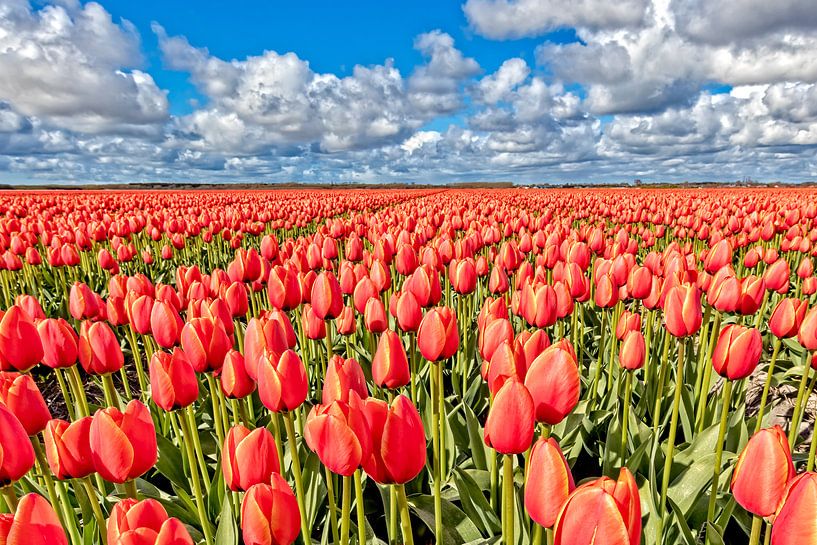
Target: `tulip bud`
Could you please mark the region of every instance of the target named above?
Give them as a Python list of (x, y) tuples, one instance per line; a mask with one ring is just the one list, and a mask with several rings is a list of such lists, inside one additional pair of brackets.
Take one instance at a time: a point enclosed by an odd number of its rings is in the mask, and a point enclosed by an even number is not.
[(156, 300), (153, 305), (150, 316), (151, 332), (158, 345), (163, 348), (170, 348), (177, 344), (179, 340), (179, 336), (184, 324), (180, 317), (178, 312), (167, 302)]
[(401, 394), (396, 397), (390, 406), (384, 401), (373, 398), (360, 399), (352, 395), (351, 406), (361, 410), (366, 419), (371, 436), (371, 454), (362, 461), (363, 470), (379, 484), (405, 483), (415, 478), (426, 464), (426, 443), (424, 427), (417, 409), (408, 398)]
[(23, 477), (34, 466), (34, 452), (26, 430), (14, 414), (0, 403), (0, 486), (5, 486)]
[(153, 467), (156, 462), (158, 454), (155, 428), (149, 411), (146, 406), (137, 400), (132, 400), (123, 413), (114, 407), (98, 410), (93, 417), (90, 430), (90, 448), (95, 469), (105, 480), (115, 483), (122, 483), (137, 478)]
[(784, 259), (777, 259), (764, 271), (763, 278), (765, 281), (765, 285), (768, 290), (775, 291), (782, 294), (787, 292), (790, 284), (790, 270), (788, 262)]
[(619, 361), (622, 368), (631, 371), (639, 369), (644, 365), (646, 354), (645, 340), (643, 334), (639, 331), (629, 331), (626, 335), (620, 347), (619, 357)]
[(148, 499), (141, 501), (131, 498), (126, 498), (114, 505), (107, 523), (107, 543), (113, 545), (122, 545), (119, 538), (125, 538), (125, 543), (130, 543), (125, 536), (136, 536), (146, 533), (158, 534), (162, 526), (169, 518), (167, 512), (159, 502), (153, 499)]
[(537, 329), (532, 333), (528, 331), (521, 332), (514, 341), (514, 351), (518, 358), (520, 355), (524, 365), (525, 372), (520, 376), (526, 376), (534, 360), (550, 346), (550, 341), (544, 329)]
[(423, 318), (418, 329), (417, 342), (420, 351), (424, 358), (430, 361), (438, 361), (447, 359), (456, 354), (459, 344), (459, 338), (456, 314), (453, 310), (447, 307), (438, 307), (429, 310)]
[(90, 430), (92, 417), (88, 416), (70, 423), (63, 420), (55, 419), (49, 421), (43, 433), (47, 460), (52, 472), (56, 478), (62, 480), (83, 478), (95, 472), (90, 447)]
[(368, 423), (358, 403), (351, 406), (340, 400), (327, 405), (317, 405), (313, 407), (308, 416), (304, 432), (306, 442), (310, 449), (316, 452), (322, 463), (332, 472), (344, 476), (351, 476), (364, 460), (371, 456), (371, 441)]
[(379, 387), (393, 389), (407, 385), (410, 381), (410, 371), (406, 351), (398, 334), (392, 330), (385, 330), (381, 336), (372, 363), (372, 377), (375, 384)]
[(50, 503), (40, 495), (33, 493), (29, 493), (20, 500), (14, 514), (0, 514), (0, 543), (7, 545), (20, 545), (34, 543), (49, 545), (70, 545), (59, 518)]
[(289, 485), (278, 473), (272, 473), (271, 484), (263, 483), (252, 486), (246, 493), (242, 501), (241, 510), (241, 524), (243, 541), (244, 545), (291, 545), (299, 534), (301, 517), (297, 501)]
[(475, 266), (473, 259), (469, 259), (460, 260), (452, 260), (449, 265), (449, 276), (452, 287), (458, 294), (470, 294), (475, 290), (477, 278)]
[(577, 545), (600, 544), (639, 545), (641, 536), (641, 515), (639, 493), (634, 478), (627, 468), (622, 468), (618, 481), (603, 477), (580, 486), (574, 490), (560, 511), (555, 524), (554, 545)]
[(700, 328), (702, 321), (702, 312), (700, 296), (700, 291), (694, 285), (687, 284), (671, 287), (667, 293), (664, 303), (665, 328), (675, 337), (685, 337), (695, 334)]
[(784, 298), (776, 305), (771, 314), (769, 320), (769, 329), (775, 336), (781, 339), (796, 336), (808, 309), (808, 305), (806, 301), (795, 298)]
[(47, 423), (51, 418), (50, 412), (33, 378), (29, 375), (21, 375), (17, 373), (0, 372), (0, 404), (4, 405), (17, 417), (30, 437), (38, 434), (45, 429)]
[(256, 484), (269, 482), (273, 473), (280, 473), (280, 467), (276, 448), (273, 436), (265, 427), (257, 428), (252, 431), (241, 425), (236, 425), (229, 430), (225, 439), (221, 454), (223, 476), (227, 487), (233, 491), (245, 491)]
[(798, 340), (803, 347), (811, 351), (817, 350), (817, 307), (814, 307), (807, 312), (801, 323), (797, 334)]
[(484, 438), (486, 445), (503, 454), (518, 454), (524, 452), (530, 447), (534, 430), (534, 402), (528, 390), (517, 377), (509, 377), (495, 395), (484, 427)]
[(482, 367), (482, 374), (486, 381), (490, 392), (495, 395), (508, 378), (515, 377), (523, 381), (527, 370), (525, 360), (521, 348), (510, 342), (505, 341), (494, 350), (490, 361)]
[(275, 413), (294, 410), (305, 401), (308, 391), (308, 385), (305, 367), (297, 353), (289, 349), (280, 355), (267, 351), (260, 357), (257, 371), (259, 396), (265, 407)]
[(311, 304), (307, 303), (303, 305), (302, 318), (302, 324), (305, 334), (308, 339), (315, 340), (322, 339), (326, 337), (325, 321), (316, 314)]
[(769, 517), (775, 514), (783, 499), (788, 484), (795, 474), (787, 438), (780, 425), (760, 430), (751, 437), (739, 456), (732, 476), (731, 489), (736, 501), (749, 512), (760, 517)]
[(634, 331), (639, 331), (641, 327), (641, 315), (639, 314), (630, 312), (625, 310), (620, 317), (616, 326), (615, 335), (618, 340), (623, 340), (627, 333)]
[(181, 332), (181, 344), (189, 360), (196, 372), (204, 373), (221, 369), (226, 354), (232, 348), (233, 343), (227, 333), (221, 320), (217, 318), (194, 318), (185, 324)]
[(256, 383), (249, 375), (246, 368), (245, 359), (240, 352), (231, 349), (225, 356), (224, 363), (219, 376), (222, 390), (226, 397), (230, 399), (242, 399), (253, 393), (256, 388)]
[(388, 318), (385, 309), (381, 300), (379, 297), (372, 297), (367, 301), (364, 312), (364, 325), (369, 332), (377, 334), (381, 333), (388, 328)]
[(351, 392), (355, 392), (359, 397), (364, 398), (369, 396), (365, 376), (359, 363), (353, 358), (344, 359), (338, 355), (334, 355), (329, 361), (324, 381), (322, 395), (322, 404), (327, 405), (338, 400), (348, 403)]
[(149, 369), (151, 397), (156, 405), (166, 411), (171, 411), (189, 406), (198, 398), (198, 383), (194, 369), (183, 350), (176, 348), (172, 354), (159, 351), (154, 354), (149, 363)]
[(529, 391), (534, 403), (536, 421), (551, 425), (555, 425), (562, 421), (577, 405), (580, 395), (581, 381), (575, 354), (568, 342), (564, 341), (553, 345), (544, 350), (533, 362), (525, 377), (525, 385)]
[(395, 293), (391, 300), (395, 302), (395, 306), (393, 314), (396, 319), (398, 327), (405, 332), (410, 332), (417, 331), (423, 318), (422, 309), (413, 293), (409, 291)]
[(531, 450), (526, 478), (524, 500), (526, 509), (531, 518), (539, 525), (548, 528), (553, 526), (564, 503), (575, 487), (571, 471), (557, 441), (553, 438), (546, 439), (543, 437), (536, 441)]
[(318, 276), (312, 286), (310, 300), (314, 313), (322, 320), (338, 317), (343, 307), (343, 298), (338, 281), (334, 274), (328, 271), (323, 271)]
[(771, 529), (771, 545), (814, 545), (817, 541), (817, 531), (814, 514), (817, 509), (817, 473), (811, 472), (804, 472), (790, 481), (784, 495)]
[(715, 370), (718, 374), (731, 380), (737, 380), (747, 377), (753, 372), (759, 361), (762, 350), (762, 340), (759, 330), (742, 326), (737, 324), (729, 324), (721, 331), (712, 355), (712, 363)]
[(119, 342), (111, 328), (105, 322), (97, 322), (93, 323), (86, 321), (81, 325), (78, 347), (78, 356), (83, 369), (90, 374), (105, 374), (119, 371), (124, 366), (124, 357)]
[(41, 341), (36, 327), (30, 317), (18, 305), (13, 305), (0, 317), (0, 370), (14, 370), (26, 372), (36, 365), (43, 359), (44, 353)]

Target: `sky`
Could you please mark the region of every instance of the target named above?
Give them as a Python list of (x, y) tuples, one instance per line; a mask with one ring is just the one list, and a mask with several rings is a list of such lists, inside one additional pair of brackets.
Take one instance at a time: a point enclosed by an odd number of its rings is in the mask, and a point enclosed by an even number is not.
[(98, 2), (0, 0), (0, 183), (210, 182), (435, 183), (490, 181), (524, 184), (713, 181), (755, 180), (797, 182), (817, 180), (817, 15), (813, 0), (517, 0), (307, 2), (110, 0)]

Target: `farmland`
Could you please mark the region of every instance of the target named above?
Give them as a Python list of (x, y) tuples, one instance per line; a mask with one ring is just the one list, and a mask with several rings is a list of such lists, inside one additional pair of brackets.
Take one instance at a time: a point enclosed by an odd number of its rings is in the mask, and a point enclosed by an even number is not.
[(817, 484), (813, 397), (817, 376), (817, 275), (817, 189), (689, 188), (685, 189), (436, 189), (3, 192), (0, 196), (0, 488), (0, 544), (109, 545), (469, 544), (628, 545), (668, 543), (817, 543)]

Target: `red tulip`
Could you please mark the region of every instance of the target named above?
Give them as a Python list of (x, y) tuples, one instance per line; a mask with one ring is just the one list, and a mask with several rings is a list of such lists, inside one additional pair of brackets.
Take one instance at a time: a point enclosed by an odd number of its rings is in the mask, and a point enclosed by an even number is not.
[(475, 264), (471, 258), (460, 260), (453, 259), (449, 265), (449, 276), (451, 285), (456, 292), (460, 294), (469, 294), (475, 291), (477, 279)]
[(123, 483), (140, 476), (153, 467), (157, 459), (157, 446), (156, 433), (149, 410), (139, 400), (132, 400), (123, 413), (114, 407), (98, 410), (94, 415), (90, 430), (90, 444), (92, 457), (95, 469), (105, 480), (116, 483)]
[(535, 442), (531, 450), (526, 478), (524, 500), (526, 509), (531, 518), (538, 524), (546, 528), (553, 526), (564, 503), (575, 487), (571, 471), (557, 441), (552, 437), (548, 439), (542, 438)]
[(76, 320), (93, 319), (98, 315), (99, 309), (97, 296), (85, 283), (75, 282), (71, 288), (69, 298), (69, 311), (72, 317)]
[(621, 468), (618, 481), (604, 477), (580, 486), (572, 493), (562, 508), (555, 523), (554, 545), (639, 545), (641, 535), (641, 515), (639, 495), (635, 480), (627, 468)]
[(645, 340), (643, 334), (639, 331), (629, 331), (626, 335), (620, 347), (619, 358), (620, 365), (625, 369), (631, 371), (639, 369), (644, 365), (646, 354)]
[(702, 312), (700, 296), (700, 291), (694, 285), (687, 284), (671, 287), (667, 293), (663, 308), (664, 312), (666, 329), (675, 337), (684, 337), (695, 334), (700, 328), (702, 321)]
[(489, 317), (479, 329), (478, 342), (478, 347), (480, 354), (485, 361), (490, 361), (497, 348), (504, 342), (512, 343), (514, 339), (514, 332), (513, 327), (507, 318), (497, 318)]
[(338, 400), (348, 403), (350, 394), (354, 392), (361, 398), (368, 398), (368, 390), (365, 376), (359, 363), (353, 358), (344, 359), (338, 355), (334, 355), (329, 361), (324, 380), (322, 395), (322, 404), (327, 405)]
[(69, 543), (59, 518), (50, 503), (45, 498), (31, 492), (21, 499), (14, 514), (0, 514), (0, 544), (7, 545), (68, 545)]
[(154, 303), (154, 298), (150, 295), (130, 291), (125, 300), (125, 307), (129, 321), (134, 330), (141, 335), (149, 334), (151, 327), (151, 315)]
[(271, 271), (268, 279), (267, 286), (268, 300), (273, 308), (287, 311), (295, 308), (301, 304), (302, 297), (301, 286), (296, 272), (281, 266), (276, 266)]
[(242, 501), (241, 510), (241, 524), (243, 541), (244, 545), (289, 545), (294, 542), (300, 531), (300, 524), (301, 518), (297, 501), (291, 489), (285, 480), (279, 474), (273, 473), (270, 485), (265, 483), (255, 485), (247, 491)]
[(337, 317), (340, 313), (343, 307), (343, 298), (338, 281), (334, 274), (328, 271), (323, 271), (318, 276), (312, 286), (310, 300), (313, 310), (318, 317), (323, 320)]
[(805, 472), (791, 480), (786, 490), (780, 507), (772, 525), (771, 545), (814, 545), (817, 541), (817, 517), (813, 516), (817, 508), (817, 473), (811, 472)]
[(742, 326), (737, 324), (729, 324), (721, 331), (712, 355), (712, 361), (715, 371), (720, 375), (731, 380), (737, 380), (747, 377), (753, 372), (759, 361), (762, 350), (762, 340), (759, 330)]
[(350, 306), (345, 306), (340, 315), (335, 320), (336, 329), (339, 335), (350, 335), (356, 331), (357, 325), (354, 312), (354, 308)]
[(732, 476), (731, 487), (735, 500), (750, 513), (762, 517), (769, 517), (775, 514), (782, 501), (789, 482), (795, 475), (788, 440), (781, 427), (778, 425), (771, 428), (763, 429), (754, 434), (750, 439), (739, 456)]
[(381, 333), (388, 328), (388, 318), (386, 314), (386, 311), (380, 298), (378, 297), (372, 297), (367, 301), (364, 312), (364, 325), (369, 332), (377, 334)]
[(0, 403), (0, 486), (7, 485), (22, 478), (34, 465), (34, 451), (26, 430), (10, 410)]
[(551, 425), (557, 424), (563, 420), (577, 404), (580, 396), (581, 381), (575, 355), (571, 346), (566, 342), (560, 342), (549, 347), (537, 357), (531, 365), (525, 377), (525, 385), (533, 399), (536, 420)]
[(181, 332), (181, 344), (189, 360), (196, 372), (204, 373), (221, 369), (226, 354), (233, 346), (232, 340), (228, 335), (221, 320), (217, 318), (194, 318), (185, 324)]
[(520, 348), (509, 342), (503, 341), (504, 342), (495, 349), (490, 361), (483, 366), (482, 373), (487, 383), (489, 390), (492, 394), (496, 394), (508, 378), (515, 377), (523, 381), (527, 370), (524, 355)]
[(18, 305), (13, 305), (0, 317), (0, 370), (14, 370), (25, 372), (39, 363), (43, 359), (44, 353), (37, 329), (30, 317)]
[(788, 262), (784, 259), (779, 259), (766, 268), (763, 277), (767, 290), (775, 291), (782, 294), (787, 292), (790, 284), (790, 270)]
[(63, 420), (55, 419), (49, 421), (43, 433), (47, 460), (53, 474), (58, 479), (82, 478), (92, 474), (95, 470), (90, 449), (90, 430), (92, 417), (88, 416), (70, 423)]
[(124, 545), (134, 543), (130, 540), (141, 534), (148, 533), (152, 537), (160, 532), (163, 524), (169, 519), (167, 512), (159, 502), (153, 499), (148, 499), (140, 501), (130, 498), (126, 498), (117, 503), (113, 508), (107, 523), (107, 543), (111, 545)]
[(380, 484), (405, 483), (415, 478), (425, 466), (426, 458), (426, 440), (422, 421), (416, 408), (408, 398), (401, 394), (396, 397), (390, 406), (384, 401), (372, 398), (360, 400), (353, 396), (351, 402), (352, 408), (360, 409), (366, 418), (371, 436), (371, 452), (367, 459), (363, 459), (362, 466), (366, 473)]
[(381, 336), (372, 363), (372, 377), (375, 384), (380, 387), (393, 389), (404, 386), (410, 382), (410, 371), (406, 351), (398, 334), (392, 330), (385, 330)]
[(278, 412), (294, 410), (305, 401), (308, 391), (308, 385), (305, 367), (297, 353), (292, 350), (287, 350), (279, 356), (267, 350), (259, 360), (258, 371), (258, 386), (259, 396), (265, 407), (274, 412)]
[(413, 293), (408, 291), (394, 293), (391, 300), (395, 303), (394, 312), (392, 312), (396, 319), (398, 327), (405, 332), (410, 332), (417, 331), (423, 318), (422, 309)]
[(150, 316), (151, 332), (158, 345), (163, 348), (171, 348), (179, 342), (179, 336), (184, 325), (177, 311), (167, 302), (156, 300), (153, 305)]
[(149, 369), (151, 397), (156, 405), (166, 411), (171, 411), (189, 406), (198, 398), (198, 381), (193, 367), (183, 350), (176, 348), (172, 354), (159, 351), (154, 354), (149, 363)]
[(222, 390), (226, 397), (230, 399), (242, 399), (253, 393), (256, 388), (256, 383), (249, 375), (245, 363), (245, 359), (240, 352), (231, 349), (224, 357), (224, 363), (221, 369), (219, 377)]
[(302, 324), (306, 338), (313, 340), (323, 339), (326, 335), (326, 324), (324, 320), (316, 314), (311, 305), (307, 303), (303, 305), (302, 318)]
[(798, 340), (803, 347), (811, 351), (817, 350), (817, 307), (814, 307), (807, 312), (801, 323), (797, 334)]
[(616, 326), (615, 335), (618, 340), (623, 340), (627, 333), (634, 331), (640, 331), (641, 327), (641, 315), (634, 313), (625, 310), (620, 317)]
[(524, 384), (516, 377), (509, 377), (495, 395), (484, 427), (484, 439), (486, 444), (502, 454), (518, 454), (524, 452), (530, 447), (534, 430), (534, 418), (535, 412), (533, 399)]
[(50, 412), (33, 378), (29, 375), (21, 375), (17, 373), (0, 372), (0, 404), (4, 405), (17, 417), (30, 437), (38, 434), (45, 429), (47, 423), (51, 418)]
[(316, 452), (322, 463), (332, 472), (344, 476), (351, 476), (361, 463), (371, 455), (371, 445), (369, 425), (358, 403), (348, 404), (342, 401), (335, 401), (328, 405), (317, 405), (313, 407), (308, 416), (304, 432), (304, 437), (310, 449)]
[(799, 329), (808, 309), (808, 305), (806, 301), (795, 298), (785, 298), (780, 300), (771, 313), (769, 320), (769, 329), (777, 338), (789, 338), (797, 335)]
[(241, 425), (236, 425), (229, 430), (225, 438), (221, 453), (222, 469), (225, 482), (228, 488), (233, 491), (245, 491), (256, 484), (269, 482), (273, 473), (280, 473), (280, 466), (273, 436), (265, 427), (257, 428), (252, 431)]
[(429, 310), (423, 318), (418, 329), (417, 342), (420, 351), (424, 358), (430, 361), (439, 361), (447, 359), (456, 354), (459, 344), (459, 337), (456, 313), (448, 307), (439, 307)]
[(84, 321), (81, 326), (78, 347), (79, 360), (84, 370), (90, 374), (105, 374), (119, 371), (124, 366), (124, 357), (119, 342), (111, 328), (104, 322), (92, 322)]

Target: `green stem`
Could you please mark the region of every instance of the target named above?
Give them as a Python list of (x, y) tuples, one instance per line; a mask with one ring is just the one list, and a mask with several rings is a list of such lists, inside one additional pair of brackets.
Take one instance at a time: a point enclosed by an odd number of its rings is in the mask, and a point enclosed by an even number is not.
[(365, 509), (362, 484), (361, 470), (357, 469), (354, 474), (355, 497), (357, 521), (358, 539), (358, 545), (366, 545), (366, 528)]
[(514, 542), (514, 526), (515, 522), (514, 517), (515, 510), (514, 503), (513, 459), (512, 455), (505, 455), (503, 458), (503, 493), (502, 518), (504, 531), (503, 542), (506, 545), (512, 545)]
[(127, 498), (138, 499), (138, 491), (136, 485), (135, 479), (124, 482), (124, 487)]
[(70, 420), (77, 420), (80, 416), (78, 415), (71, 398), (63, 373), (63, 369), (55, 369), (55, 375), (67, 409)]
[(102, 375), (103, 388), (106, 404), (110, 407), (116, 407), (117, 409), (122, 410), (122, 408), (119, 397), (116, 391), (113, 381), (111, 373), (106, 373)]
[(394, 545), (398, 544), (397, 532), (398, 520), (398, 497), (396, 487), (390, 487), (389, 525), (389, 536), (390, 544)]
[(86, 477), (80, 480), (80, 481), (84, 487), (89, 499), (93, 513), (97, 523), (97, 525), (101, 539), (103, 545), (107, 545), (106, 521), (98, 500), (97, 492), (90, 477)]
[[(205, 545), (209, 545), (213, 543), (212, 533), (210, 523), (207, 517), (204, 503), (205, 499), (201, 487), (200, 478), (198, 472), (193, 469), (196, 464), (195, 454), (193, 449), (194, 435), (188, 420), (181, 418), (181, 422), (183, 433), (185, 437), (185, 449), (191, 471), (190, 471), (194, 496), (198, 514), (204, 536)], [(189, 417), (192, 413), (191, 405), (185, 409)]]
[(760, 540), (763, 518), (753, 514), (753, 519), (752, 524), (749, 545), (758, 545)]
[(542, 526), (536, 523), (534, 523), (533, 535), (532, 540), (532, 545), (542, 545), (543, 530)]
[(601, 312), (601, 322), (600, 335), (596, 367), (594, 377), (591, 388), (591, 392), (589, 401), (591, 410), (595, 408), (598, 386), (601, 376), (606, 328), (605, 326), (606, 320), (606, 311), (602, 309)]
[(620, 460), (623, 466), (625, 461), (625, 456), (627, 452), (628, 428), (628, 424), (632, 389), (633, 371), (626, 371), (625, 388), (625, 393), (623, 411), (621, 437)]
[(296, 493), (299, 510), (301, 514), (301, 524), (302, 538), (305, 544), (311, 543), (311, 535), (307, 522), (304, 496), (304, 492), (301, 468), (297, 447), (293, 418), (291, 410), (284, 413), (284, 419), (292, 463), (292, 469), (296, 487)]
[(76, 401), (79, 406), (79, 409), (81, 416), (89, 416), (90, 412), (85, 392), (82, 386), (82, 382), (77, 365), (73, 365), (68, 372), (69, 385), (73, 388), (73, 393)]
[[(684, 386), (684, 370), (686, 339), (681, 339), (679, 343), (679, 350), (675, 389), (666, 456), (663, 470), (660, 501), (658, 513), (658, 529), (656, 543), (663, 543), (663, 526), (662, 521), (665, 513), (667, 492), (671, 475), (672, 464), (674, 452), (681, 396)], [(662, 365), (668, 365), (666, 361)]]
[(413, 535), (408, 503), (405, 491), (405, 488), (403, 484), (398, 484), (393, 487), (397, 489), (397, 496), (400, 509), (401, 527), (404, 543), (404, 545), (414, 545)]
[(790, 424), (788, 439), (790, 447), (793, 451), (794, 446), (799, 430), (800, 413), (804, 395), (811, 367), (810, 366), (812, 355), (810, 351), (806, 351), (804, 355), (805, 363), (804, 368), (799, 387), (796, 401)]
[(352, 481), (351, 476), (344, 476), (343, 479), (342, 514), (341, 523), (341, 545), (349, 545), (350, 525), (351, 498), (352, 486)]
[[(709, 398), (709, 391), (713, 366), (706, 364), (705, 368), (698, 399), (699, 403), (696, 415), (696, 433), (701, 432), (704, 428), (706, 419), (705, 417), (707, 402)], [(715, 346), (717, 343), (717, 337), (720, 333), (721, 313), (716, 313), (715, 319), (707, 347), (706, 357), (706, 361), (711, 361)]]
[[(716, 446), (715, 458), (713, 466), (713, 474), (708, 505), (707, 516), (707, 522), (711, 523), (714, 517), (718, 492), (719, 479), (721, 471), (722, 456), (728, 420), (729, 411), (732, 387), (732, 381), (726, 379), (722, 394), (722, 405), (718, 439)], [(707, 524), (707, 543), (714, 543), (712, 524)]]
[(330, 522), (330, 526), (334, 543), (338, 543), (340, 538), (337, 514), (336, 496), (334, 488), (334, 479), (332, 474), (328, 467), (324, 466), (325, 477), (329, 507)]
[(212, 407), (213, 424), (217, 435), (218, 445), (223, 445), (224, 439), (223, 419), (220, 404), (220, 399), (218, 393), (218, 385), (216, 385), (214, 377), (211, 373), (206, 373), (206, 379), (209, 387)]
[[(198, 429), (198, 425), (195, 417), (195, 413), (192, 405), (186, 409), (182, 415), (179, 415), (180, 421), (186, 418), (191, 431), (192, 438), (188, 436), (188, 440), (192, 440), (192, 445), (204, 485), (208, 494), (211, 487), (209, 473), (204, 456)], [(191, 465), (191, 473), (195, 467)]]
[(782, 342), (779, 338), (775, 337), (773, 351), (769, 365), (760, 403), (758, 410), (754, 432), (757, 433), (761, 428), (765, 409), (776, 362)]
[(12, 484), (7, 485), (7, 486), (0, 488), (0, 492), (1, 492), (9, 509), (12, 514), (16, 512), (18, 501), (17, 496), (14, 490), (14, 485)]
[(435, 536), (437, 544), (442, 544), (442, 515), (441, 492), (441, 420), (440, 407), (441, 397), (438, 392), (441, 389), (439, 368), (442, 364), (431, 362), (431, 370), (432, 426), (433, 466), (433, 486), (434, 508)]
[(654, 398), (653, 423), (653, 431), (654, 435), (658, 436), (658, 428), (661, 422), (662, 405), (664, 389), (669, 366), (668, 363), (669, 348), (671, 340), (671, 336), (665, 332), (663, 341), (662, 356), (659, 365), (658, 383)]
[(74, 518), (71, 513), (64, 511), (69, 507), (67, 503), (58, 499), (53, 479), (42, 445), (37, 436), (29, 437), (35, 453), (38, 466), (46, 486), (47, 493), (50, 501), (62, 525), (69, 533), (72, 537), (72, 540), (79, 537)]

